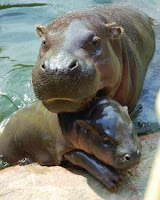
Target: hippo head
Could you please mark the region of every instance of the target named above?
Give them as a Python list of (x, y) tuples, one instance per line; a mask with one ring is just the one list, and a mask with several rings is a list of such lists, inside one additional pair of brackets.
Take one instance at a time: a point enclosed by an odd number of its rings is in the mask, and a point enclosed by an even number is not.
[(77, 120), (78, 125), (81, 127), (82, 135), (87, 135), (86, 141), (82, 140), (82, 143), (86, 142), (85, 145), (81, 144), (81, 146), (87, 147), (87, 151), (92, 154), (100, 160), (108, 165), (110, 165), (117, 169), (128, 169), (133, 167), (140, 162), (141, 154), (141, 144), (135, 130), (132, 122), (128, 114), (127, 107), (123, 107), (117, 102), (110, 99), (101, 99), (97, 104), (93, 106), (87, 120)]
[(119, 85), (119, 67), (118, 62), (110, 50), (111, 46), (108, 40), (116, 38), (122, 33), (122, 29), (113, 23), (107, 23), (100, 15), (82, 11), (69, 13), (58, 18), (46, 27), (42, 26), (37, 26), (37, 33), (42, 41), (38, 59), (32, 71), (32, 80), (35, 94), (37, 98), (41, 100), (47, 109), (53, 112), (59, 113), (64, 112), (76, 112), (86, 106), (86, 105), (96, 94), (100, 90), (107, 86), (106, 90), (109, 92)]

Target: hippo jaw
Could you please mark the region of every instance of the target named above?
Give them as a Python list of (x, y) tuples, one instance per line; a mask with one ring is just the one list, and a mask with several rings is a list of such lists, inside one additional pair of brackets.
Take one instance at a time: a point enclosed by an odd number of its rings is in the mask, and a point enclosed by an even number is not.
[(55, 113), (72, 112), (78, 112), (76, 111), (81, 110), (86, 107), (87, 102), (89, 102), (92, 98), (92, 97), (89, 99), (79, 100), (69, 99), (61, 98), (63, 99), (57, 98), (57, 99), (55, 98), (47, 100), (42, 100), (43, 105), (50, 111)]

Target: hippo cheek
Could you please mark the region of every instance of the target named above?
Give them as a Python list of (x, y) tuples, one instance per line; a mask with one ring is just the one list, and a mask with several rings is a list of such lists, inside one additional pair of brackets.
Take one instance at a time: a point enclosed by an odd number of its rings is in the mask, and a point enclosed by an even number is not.
[(114, 167), (114, 157), (113, 152), (108, 151), (103, 153), (101, 158), (99, 159), (102, 161), (106, 164)]
[(107, 146), (107, 148), (103, 147), (103, 144), (100, 145), (99, 143), (98, 148), (96, 148), (96, 147), (92, 150), (94, 155), (100, 160), (104, 163), (106, 164), (114, 167), (115, 165), (115, 161), (114, 161), (115, 159), (115, 155), (114, 157), (115, 153), (114, 152), (116, 151), (111, 148)]

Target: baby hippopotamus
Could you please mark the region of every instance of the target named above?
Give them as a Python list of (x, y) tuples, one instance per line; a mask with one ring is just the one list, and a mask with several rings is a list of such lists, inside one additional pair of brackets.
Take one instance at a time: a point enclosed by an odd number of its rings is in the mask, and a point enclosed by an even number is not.
[(73, 164), (86, 169), (90, 173), (104, 184), (110, 191), (115, 191), (121, 180), (120, 174), (116, 169), (119, 171), (133, 167), (140, 161), (141, 153), (141, 145), (136, 133), (132, 122), (128, 114), (126, 107), (122, 107), (119, 103), (109, 98), (104, 98), (100, 99), (96, 99), (86, 110), (76, 113), (65, 113), (57, 114), (49, 112), (40, 102), (38, 102), (28, 107), (21, 109), (12, 116), (7, 123), (3, 131), (0, 135), (0, 155), (2, 155), (3, 160), (11, 164), (17, 164), (21, 159), (26, 158), (31, 162), (36, 162), (40, 164), (49, 166), (54, 165), (60, 165), (64, 161), (68, 161)]

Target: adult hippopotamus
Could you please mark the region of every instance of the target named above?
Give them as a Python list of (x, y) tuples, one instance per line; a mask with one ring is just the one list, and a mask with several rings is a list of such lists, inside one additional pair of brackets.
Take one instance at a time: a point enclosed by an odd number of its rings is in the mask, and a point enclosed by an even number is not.
[(37, 26), (37, 32), (42, 41), (39, 54), (38, 59), (33, 69), (32, 77), (35, 95), (40, 99), (48, 110), (59, 113), (64, 112), (76, 112), (83, 109), (93, 97), (100, 95), (99, 91), (117, 101), (122, 105), (128, 106), (130, 113), (134, 109), (141, 93), (147, 68), (153, 55), (155, 47), (155, 36), (152, 27), (152, 19), (143, 13), (137, 10), (123, 6), (107, 5), (104, 5), (82, 11), (78, 11), (70, 12), (52, 21), (47, 27), (41, 26)]
[(121, 181), (120, 174), (115, 169), (121, 170), (130, 168), (136, 165), (140, 161), (141, 153), (141, 145), (138, 138), (131, 120), (125, 107), (123, 107), (115, 101), (110, 99), (103, 98), (95, 100), (90, 108), (78, 113), (66, 113), (56, 114), (50, 112), (39, 102), (25, 108), (21, 109), (12, 116), (5, 126), (4, 130), (0, 135), (0, 154), (4, 161), (6, 161), (10, 164), (17, 164), (22, 158), (27, 158), (29, 162), (37, 162), (41, 165), (60, 165), (63, 161), (67, 161), (84, 168), (103, 183), (110, 190), (115, 190)]

